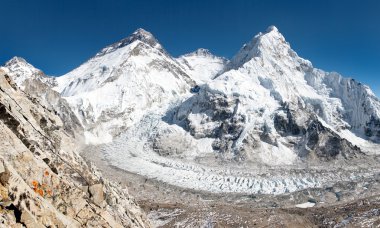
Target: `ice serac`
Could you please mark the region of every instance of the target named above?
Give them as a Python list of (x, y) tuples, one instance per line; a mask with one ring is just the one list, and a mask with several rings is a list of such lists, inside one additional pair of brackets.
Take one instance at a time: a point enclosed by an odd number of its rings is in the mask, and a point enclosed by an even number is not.
[(177, 61), (182, 64), (184, 68), (191, 78), (197, 82), (197, 84), (204, 84), (212, 79), (219, 73), (223, 71), (227, 64), (228, 60), (224, 58), (213, 55), (210, 51), (206, 49), (201, 48), (197, 50), (188, 54), (183, 55), (177, 58)]
[(195, 83), (184, 70), (182, 66), (164, 50), (153, 35), (143, 29), (139, 29), (130, 36), (105, 48), (88, 61), (69, 73), (57, 79), (58, 85), (55, 89), (61, 93), (71, 105), (81, 122), (87, 130), (87, 139), (93, 142), (101, 142), (108, 141), (123, 128), (130, 126), (142, 116), (145, 110), (155, 107), (168, 105), (170, 101), (188, 92)]

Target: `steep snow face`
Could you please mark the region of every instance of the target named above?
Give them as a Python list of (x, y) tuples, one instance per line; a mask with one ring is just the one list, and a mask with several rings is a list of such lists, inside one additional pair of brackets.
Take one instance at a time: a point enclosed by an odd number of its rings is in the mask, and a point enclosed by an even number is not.
[(142, 116), (146, 110), (152, 107), (158, 107), (168, 105), (171, 101), (188, 92), (191, 86), (195, 84), (176, 61), (170, 56), (166, 52), (151, 34), (143, 30), (139, 29), (129, 37), (105, 48), (94, 57), (76, 69), (61, 77), (57, 78), (58, 85), (55, 89), (65, 97), (74, 109), (82, 123), (88, 130), (87, 139), (96, 139), (91, 142), (104, 142), (100, 139), (111, 140), (111, 135), (116, 134), (120, 127), (127, 127)]
[(3, 68), (4, 71), (8, 73), (12, 76), (12, 78), (20, 89), (24, 90), (25, 86), (24, 84), (27, 79), (35, 79), (40, 81), (51, 86), (55, 85), (54, 84), (54, 78), (47, 77), (42, 71), (36, 68), (24, 59), (20, 57), (13, 57), (13, 58), (6, 62)]
[(201, 48), (189, 54), (183, 55), (177, 58), (177, 61), (182, 64), (187, 73), (191, 76), (191, 78), (197, 82), (197, 84), (203, 84), (209, 81), (219, 73), (223, 71), (228, 62), (228, 60), (224, 58), (213, 55), (210, 51), (206, 49)]
[(369, 87), (349, 78), (344, 78), (340, 75), (336, 73), (327, 73), (313, 68), (313, 71), (305, 74), (305, 78), (308, 84), (312, 86), (317, 92), (319, 94), (327, 99), (331, 100), (335, 99), (337, 103), (340, 107), (335, 109), (336, 117), (335, 122), (333, 116), (325, 115), (324, 119), (335, 127), (339, 117), (349, 125), (338, 126), (337, 130), (348, 129), (363, 139), (369, 139), (373, 141), (378, 141), (380, 137), (380, 101), (374, 94)]

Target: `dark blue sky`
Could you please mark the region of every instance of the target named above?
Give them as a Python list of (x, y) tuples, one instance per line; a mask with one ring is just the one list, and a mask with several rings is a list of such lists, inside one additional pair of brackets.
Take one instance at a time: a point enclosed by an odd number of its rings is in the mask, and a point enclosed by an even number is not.
[(149, 1), (107, 0), (0, 0), (1, 18), (0, 53), (1, 64), (15, 55), (26, 58), (29, 62), (51, 75), (61, 75), (76, 67), (92, 56), (103, 47), (127, 36), (140, 26), (153, 33), (166, 49), (175, 56), (189, 52), (201, 47), (209, 49), (214, 53), (229, 58), (237, 52), (241, 46), (259, 32), (264, 30), (270, 25), (276, 25), (300, 56), (312, 61), (314, 66), (329, 71), (336, 71), (348, 77), (352, 77), (371, 86), (376, 93), (380, 96), (380, 1), (374, 0), (347, 1), (339, 0), (292, 1), (268, 0), (233, 0), (229, 1), (217, 0), (153, 0)]

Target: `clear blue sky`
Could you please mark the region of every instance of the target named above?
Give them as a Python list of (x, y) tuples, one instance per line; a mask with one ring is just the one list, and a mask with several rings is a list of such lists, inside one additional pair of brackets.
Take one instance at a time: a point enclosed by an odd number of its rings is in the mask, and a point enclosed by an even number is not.
[(92, 56), (103, 47), (127, 36), (140, 27), (152, 32), (169, 52), (175, 56), (189, 52), (201, 47), (209, 49), (215, 54), (231, 58), (241, 46), (259, 32), (264, 30), (270, 25), (275, 25), (291, 44), (294, 50), (301, 56), (312, 61), (314, 66), (329, 71), (336, 71), (348, 77), (352, 77), (370, 86), (380, 96), (380, 1), (374, 0), (347, 1), (339, 0), (292, 1), (268, 0), (233, 0), (229, 1), (217, 0), (189, 0), (185, 1), (175, 0), (138, 0), (132, 1), (124, 0), (0, 0), (1, 17), (0, 54), (1, 64), (15, 55), (23, 57), (49, 75), (61, 75), (76, 67)]

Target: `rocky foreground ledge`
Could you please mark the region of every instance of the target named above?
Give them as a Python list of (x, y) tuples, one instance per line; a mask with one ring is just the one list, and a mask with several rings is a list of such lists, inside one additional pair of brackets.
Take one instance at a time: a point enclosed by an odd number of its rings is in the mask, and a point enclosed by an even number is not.
[[(126, 190), (117, 185), (102, 178), (95, 168), (85, 162), (77, 153), (80, 140), (79, 134), (65, 129), (73, 129), (74, 122), (62, 121), (63, 117), (58, 116), (54, 110), (44, 104), (55, 103), (64, 109), (65, 103), (44, 85), (34, 81), (33, 85), (34, 93), (28, 93), (27, 90), (21, 91), (4, 71), (0, 71), (0, 211), (0, 227), (81, 227), (85, 226), (96, 227), (151, 227), (143, 212)], [(69, 128), (65, 125), (71, 125)]]

